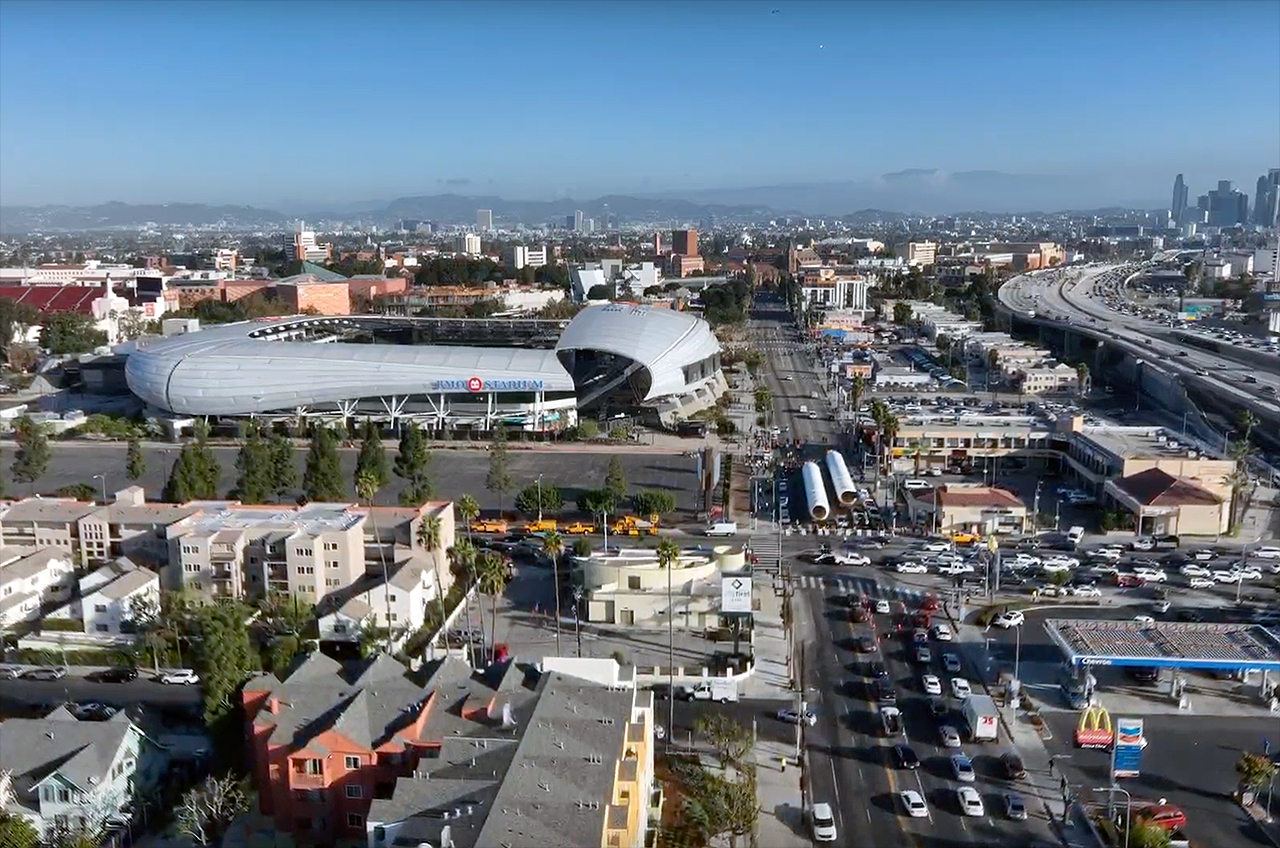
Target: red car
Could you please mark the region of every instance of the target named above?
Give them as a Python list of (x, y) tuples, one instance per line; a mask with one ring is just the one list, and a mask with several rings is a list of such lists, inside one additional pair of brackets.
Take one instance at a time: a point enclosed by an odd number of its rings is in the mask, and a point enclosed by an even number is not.
[(1131, 574), (1122, 574), (1116, 576), (1116, 585), (1122, 588), (1140, 588), (1145, 586), (1145, 579), (1139, 576)]
[(921, 603), (920, 610), (927, 612), (932, 612), (937, 611), (940, 607), (937, 598), (933, 596), (927, 596)]
[(1187, 821), (1185, 813), (1178, 806), (1165, 804), (1148, 806), (1134, 812), (1134, 817), (1136, 821), (1156, 826), (1169, 831), (1178, 830), (1184, 827)]

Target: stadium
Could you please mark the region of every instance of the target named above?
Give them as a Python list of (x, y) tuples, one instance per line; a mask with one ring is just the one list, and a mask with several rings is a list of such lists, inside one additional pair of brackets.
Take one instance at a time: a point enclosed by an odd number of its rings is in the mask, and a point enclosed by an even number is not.
[[(125, 361), (125, 377), (130, 390), (160, 417), (257, 418), (272, 420), (326, 420), (371, 419), (392, 425), (409, 420), (432, 430), (489, 430), (498, 425), (531, 432), (548, 432), (574, 426), (581, 417), (633, 416), (647, 424), (665, 426), (713, 404), (726, 387), (720, 365), (720, 347), (707, 322), (691, 314), (628, 304), (587, 307), (549, 338), (545, 322), (451, 322), (447, 334), (434, 319), (381, 316), (293, 316), (230, 324), (139, 342)], [(485, 345), (440, 343), (444, 337), (453, 342), (482, 337)]]

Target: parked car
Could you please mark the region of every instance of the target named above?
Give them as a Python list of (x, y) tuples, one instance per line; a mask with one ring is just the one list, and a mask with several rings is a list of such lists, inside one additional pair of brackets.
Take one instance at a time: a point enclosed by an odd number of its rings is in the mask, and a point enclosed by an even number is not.
[(971, 783), (976, 781), (976, 774), (971, 759), (963, 753), (959, 753), (950, 757), (950, 763), (953, 774), (958, 781)]
[(942, 695), (941, 681), (936, 675), (930, 674), (924, 674), (921, 679), (923, 692), (927, 695)]
[(1087, 585), (1083, 586), (1078, 586), (1071, 589), (1071, 595), (1078, 597), (1100, 598), (1102, 594), (1101, 590), (1097, 587), (1092, 585)]
[(1006, 817), (1011, 820), (1023, 821), (1028, 819), (1028, 812), (1024, 801), (1020, 793), (1014, 792), (1009, 792), (1003, 796), (1005, 812)]
[(959, 659), (956, 654), (949, 652), (944, 652), (942, 656), (943, 665), (945, 670), (950, 673), (955, 673), (959, 672), (961, 667)]
[(972, 694), (971, 684), (964, 678), (955, 677), (950, 680), (950, 691), (952, 696), (958, 700), (962, 700)]
[(915, 662), (926, 665), (930, 663), (932, 659), (931, 650), (925, 645), (918, 645), (915, 650)]
[(57, 667), (40, 667), (27, 670), (21, 673), (21, 678), (27, 680), (50, 681), (62, 680), (67, 674), (67, 668), (59, 666)]
[(1184, 812), (1176, 805), (1166, 804), (1147, 806), (1134, 811), (1132, 815), (1134, 821), (1156, 826), (1171, 831), (1183, 828), (1187, 822), (1187, 818)]
[(961, 739), (959, 734), (954, 727), (947, 725), (941, 725), (939, 728), (939, 734), (943, 747), (948, 748), (957, 748), (961, 747)]
[(156, 678), (157, 682), (167, 685), (195, 685), (200, 682), (197, 674), (193, 671), (189, 669), (175, 669), (160, 673)]
[(981, 817), (985, 815), (985, 809), (980, 795), (974, 787), (966, 786), (957, 788), (957, 796), (962, 814), (967, 817)]
[(87, 679), (97, 682), (112, 683), (123, 683), (131, 681), (137, 678), (138, 674), (137, 669), (130, 667), (117, 667), (96, 672), (92, 674), (88, 675)]
[(1004, 777), (1009, 780), (1021, 780), (1027, 776), (1027, 772), (1020, 756), (1015, 751), (1008, 751), (1001, 755), (999, 760), (1001, 769)]
[(940, 623), (933, 626), (932, 631), (933, 638), (939, 641), (948, 642), (953, 641), (953, 634), (948, 625), (944, 623)]
[(12, 680), (17, 679), (21, 676), (22, 672), (20, 668), (12, 666), (0, 666), (0, 680)]
[(802, 722), (807, 726), (814, 726), (817, 721), (816, 714), (806, 707), (802, 712), (797, 712), (796, 708), (784, 708), (777, 711), (776, 716), (780, 721), (791, 724), (797, 724)]

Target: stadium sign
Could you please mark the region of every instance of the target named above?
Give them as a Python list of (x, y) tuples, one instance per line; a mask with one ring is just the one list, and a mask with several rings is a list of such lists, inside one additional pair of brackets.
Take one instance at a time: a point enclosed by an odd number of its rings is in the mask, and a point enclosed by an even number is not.
[(544, 386), (544, 380), (514, 379), (497, 379), (485, 380), (474, 376), (464, 380), (436, 380), (433, 387), (436, 391), (465, 391), (475, 393), (483, 391), (541, 391)]
[(1113, 740), (1113, 729), (1110, 715), (1106, 708), (1099, 703), (1093, 703), (1081, 711), (1075, 734), (1075, 742), (1078, 747), (1088, 749), (1105, 749), (1111, 747)]

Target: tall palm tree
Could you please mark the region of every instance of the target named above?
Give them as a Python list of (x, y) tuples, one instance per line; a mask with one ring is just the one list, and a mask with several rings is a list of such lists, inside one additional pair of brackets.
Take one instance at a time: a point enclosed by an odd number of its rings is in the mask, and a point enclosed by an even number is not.
[(565, 547), (563, 537), (553, 529), (544, 536), (544, 549), (548, 555), (552, 559), (555, 600), (555, 624), (556, 652), (557, 656), (561, 656), (561, 591), (559, 567)]
[(668, 697), (671, 702), (667, 732), (667, 738), (671, 740), (674, 727), (674, 702), (675, 698), (674, 681), (674, 610), (672, 584), (673, 582), (672, 573), (679, 561), (680, 550), (678, 545), (668, 537), (659, 542), (657, 550), (658, 565), (666, 571), (667, 579), (667, 612), (669, 637), (668, 684)]
[(356, 474), (355, 487), (359, 499), (364, 502), (369, 512), (369, 519), (373, 524), (377, 554), (381, 564), (386, 612), (387, 638), (386, 651), (391, 654), (392, 648), (390, 587), (387, 561), (381, 547), (378, 524), (372, 515), (372, 502), (381, 486), (381, 481), (376, 473), (370, 469), (365, 469)]
[(1260, 421), (1257, 417), (1250, 409), (1241, 409), (1236, 416), (1236, 420), (1239, 427), (1242, 432), (1241, 441), (1247, 445), (1251, 440), (1251, 435), (1253, 430)]
[(855, 374), (851, 382), (849, 395), (850, 401), (853, 411), (853, 426), (856, 435), (859, 420), (859, 414), (860, 402), (865, 394), (865, 380), (861, 374)]
[(421, 520), (417, 532), (417, 541), (428, 553), (431, 558), (436, 581), (437, 594), (441, 617), (441, 627), (443, 627), (447, 614), (445, 606), (445, 594), (442, 582), (440, 566), (440, 559), (438, 555), (442, 540), (442, 519), (437, 515), (428, 515)]
[(475, 567), (477, 555), (477, 550), (475, 546), (470, 540), (465, 539), (454, 544), (447, 553), (450, 561), (450, 568), (455, 582), (460, 583), (468, 589), (464, 594), (464, 613), (466, 617), (468, 655), (470, 656), (472, 641), (471, 633), (472, 627), (470, 587), (475, 583)]
[(507, 565), (500, 554), (493, 551), (486, 551), (480, 555), (478, 571), (478, 587), (481, 592), (491, 597), (491, 625), (488, 646), (491, 652), (490, 657), (495, 656), (491, 653), (496, 646), (496, 618), (498, 597), (503, 593), (508, 582)]
[(886, 474), (892, 469), (892, 462), (894, 442), (900, 427), (899, 419), (891, 412), (886, 409), (885, 417), (881, 425), (884, 436), (886, 464)]
[(466, 527), (468, 539), (471, 539), (471, 524), (480, 516), (480, 508), (477, 500), (471, 494), (463, 494), (458, 499), (455, 506)]

